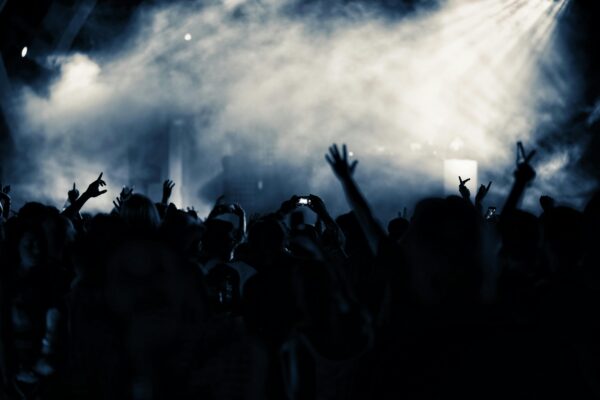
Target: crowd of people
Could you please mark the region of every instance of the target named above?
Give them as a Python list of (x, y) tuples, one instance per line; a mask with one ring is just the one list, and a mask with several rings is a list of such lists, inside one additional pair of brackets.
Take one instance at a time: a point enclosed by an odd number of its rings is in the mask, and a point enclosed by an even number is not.
[[(207, 218), (168, 202), (175, 182), (165, 181), (160, 203), (124, 187), (110, 213), (81, 214), (87, 201), (107, 193), (101, 174), (81, 195), (74, 184), (64, 209), (29, 201), (15, 213), (10, 206), (10, 187), (0, 185), (0, 345), (1, 399), (218, 399), (313, 400), (477, 398), (481, 399), (600, 398), (600, 330), (597, 313), (600, 300), (600, 196), (596, 194), (582, 211), (556, 204), (550, 196), (540, 198), (540, 216), (517, 208), (535, 172), (530, 162), (535, 152), (526, 154), (521, 145), (512, 187), (501, 210), (482, 207), (491, 184), (479, 186), (473, 200), (465, 184), (469, 177), (459, 177), (457, 196), (421, 199), (410, 216), (402, 215), (381, 226), (352, 176), (358, 161), (349, 161), (347, 147), (332, 145), (326, 158), (345, 193), (351, 212), (333, 218), (318, 195), (293, 196), (276, 211), (247, 220), (243, 207), (219, 199)], [(316, 214), (316, 224), (307, 224), (299, 217), (298, 208), (308, 208)]]

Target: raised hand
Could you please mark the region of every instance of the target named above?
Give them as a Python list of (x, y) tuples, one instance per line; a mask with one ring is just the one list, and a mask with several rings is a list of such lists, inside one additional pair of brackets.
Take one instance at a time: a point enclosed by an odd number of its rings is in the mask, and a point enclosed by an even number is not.
[(80, 194), (78, 189), (76, 188), (76, 184), (74, 181), (72, 189), (68, 191), (68, 200), (70, 204), (73, 204), (78, 199)]
[(370, 209), (369, 205), (352, 176), (355, 169), (358, 163), (355, 159), (351, 164), (348, 160), (348, 153), (346, 145), (343, 145), (341, 154), (337, 145), (333, 144), (329, 149), (329, 153), (324, 156), (331, 167), (341, 184), (349, 204), (356, 216), (366, 236), (371, 250), (373, 254), (377, 254), (379, 250), (379, 243), (387, 237), (386, 233), (374, 216)]
[(166, 179), (163, 184), (162, 199), (161, 203), (167, 205), (171, 196), (173, 187), (175, 186), (175, 184), (172, 180)]
[(325, 204), (321, 198), (316, 195), (312, 194), (308, 195), (309, 202), (307, 205), (310, 209), (314, 211), (317, 215), (322, 216), (328, 214), (327, 211)]
[(300, 197), (294, 194), (291, 198), (283, 202), (282, 203), (277, 213), (281, 216), (284, 216), (290, 213), (298, 207), (298, 202), (299, 204)]
[(116, 210), (120, 211), (123, 204), (126, 200), (130, 198), (133, 193), (134, 189), (134, 186), (129, 187), (124, 185), (119, 195), (113, 202), (113, 204)]
[(129, 187), (124, 185), (119, 195), (119, 199), (123, 202), (127, 200), (132, 195), (134, 190), (134, 186)]
[(336, 176), (342, 181), (351, 178), (358, 163), (358, 160), (355, 160), (351, 163), (349, 163), (348, 158), (348, 153), (346, 144), (342, 144), (342, 154), (339, 150), (337, 144), (333, 144), (329, 149), (329, 153), (325, 155), (325, 158), (331, 167)]
[(120, 212), (123, 203), (119, 196), (113, 201), (114, 208), (118, 211), (116, 212)]
[(536, 176), (535, 170), (531, 167), (530, 162), (537, 151), (533, 150), (527, 155), (521, 142), (517, 142), (517, 154), (516, 161), (517, 167), (514, 173), (515, 181), (505, 202), (501, 215), (508, 215), (516, 209), (522, 197), (527, 186)]
[(531, 181), (535, 178), (536, 174), (534, 169), (530, 166), (530, 161), (536, 153), (536, 150), (533, 150), (527, 155), (521, 142), (517, 142), (517, 168), (514, 174), (517, 182), (522, 183), (527, 183)]
[(106, 188), (105, 190), (100, 190), (100, 187), (102, 187), (106, 186), (106, 181), (102, 180), (103, 172), (101, 172), (98, 178), (89, 185), (85, 193), (87, 196), (92, 197), (97, 197), (107, 192)]
[(475, 203), (480, 205), (483, 201), (483, 200), (489, 191), (492, 184), (492, 181), (490, 181), (487, 186), (487, 188), (484, 184), (480, 185), (475, 198)]
[(459, 191), (462, 197), (466, 200), (470, 200), (470, 191), (466, 186), (465, 184), (470, 181), (470, 177), (464, 180), (459, 176)]

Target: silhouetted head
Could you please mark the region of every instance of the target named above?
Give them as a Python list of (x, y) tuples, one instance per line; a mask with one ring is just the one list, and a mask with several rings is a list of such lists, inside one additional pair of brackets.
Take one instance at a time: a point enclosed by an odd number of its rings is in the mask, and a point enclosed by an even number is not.
[(252, 224), (248, 232), (248, 243), (253, 254), (260, 256), (266, 256), (268, 257), (280, 254), (284, 249), (287, 243), (287, 235), (285, 230), (281, 223), (275, 219), (266, 217)]
[(205, 226), (197, 219), (188, 213), (181, 210), (173, 209), (169, 208), (163, 221), (161, 228), (162, 237), (175, 248), (182, 251), (185, 255), (190, 256), (198, 253), (205, 229)]
[(533, 267), (540, 247), (540, 226), (538, 218), (533, 214), (520, 210), (515, 210), (510, 213), (502, 216), (500, 222), (499, 228), (501, 233), (503, 246), (502, 251), (503, 255), (509, 260), (514, 267), (519, 268), (524, 266), (529, 268)]
[(578, 266), (582, 256), (585, 243), (585, 229), (583, 214), (576, 210), (566, 207), (557, 207), (545, 212), (543, 223), (543, 244), (548, 264), (553, 272), (563, 273), (572, 271), (574, 267)]
[(205, 231), (202, 240), (202, 251), (209, 257), (216, 257), (223, 261), (229, 261), (237, 243), (235, 237), (234, 226), (231, 222), (219, 219), (210, 219), (204, 222)]
[(401, 239), (409, 228), (409, 221), (401, 217), (397, 217), (389, 221), (387, 229), (389, 237), (393, 240), (397, 241)]
[(481, 285), (481, 265), (480, 226), (475, 208), (461, 198), (454, 196), (446, 198), (429, 198), (418, 203), (409, 228), (403, 240), (403, 249), (410, 271), (413, 290), (419, 301), (430, 305), (473, 304), (479, 300)]
[(143, 232), (150, 233), (156, 231), (160, 224), (160, 217), (155, 205), (149, 198), (140, 194), (133, 194), (125, 201), (121, 207), (120, 214), (122, 218), (131, 229), (135, 232)]

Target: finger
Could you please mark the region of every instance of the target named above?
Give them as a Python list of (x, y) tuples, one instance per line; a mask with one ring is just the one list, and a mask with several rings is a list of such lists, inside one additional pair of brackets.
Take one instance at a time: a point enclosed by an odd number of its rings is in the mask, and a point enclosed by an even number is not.
[(332, 164), (334, 164), (332, 159), (331, 159), (330, 155), (326, 154), (325, 153), (325, 158), (328, 163), (332, 166), (334, 165)]
[(106, 186), (106, 185), (105, 181), (101, 180), (98, 181), (98, 182), (100, 186)]
[(102, 171), (97, 179), (97, 182), (99, 179), (100, 181), (103, 175), (103, 172)]
[(528, 154), (526, 158), (525, 156), (525, 161), (523, 162), (528, 163), (529, 163), (529, 162), (533, 157), (536, 153), (536, 150), (532, 150), (529, 155)]
[(119, 207), (116, 201), (114, 201), (112, 202), (115, 208), (119, 208)]
[(76, 184), (77, 183), (73, 182), (73, 186), (72, 190), (74, 191), (76, 188)]
[(108, 191), (106, 190), (101, 190), (103, 191), (99, 191), (99, 193), (100, 195), (105, 193)]
[(492, 184), (492, 180), (491, 182), (490, 180), (486, 188), (486, 192), (489, 191), (490, 188)]
[(458, 176), (460, 185), (464, 184), (463, 183), (461, 176)]
[(347, 145), (345, 144), (342, 145), (343, 156), (343, 160), (346, 161), (347, 161), (348, 156), (347, 155), (348, 151), (347, 153)]
[(331, 157), (332, 160), (335, 160), (336, 158), (336, 148), (335, 150), (334, 145), (331, 145), (329, 148), (329, 153)]
[(464, 184), (470, 181), (471, 178), (468, 178), (463, 181), (461, 182)]
[(359, 161), (357, 160), (355, 160), (355, 162), (354, 160), (350, 166), (350, 172), (353, 173)]
[(340, 155), (339, 149), (336, 143), (332, 146), (333, 148), (333, 154), (336, 160), (339, 160), (341, 158)]
[(524, 149), (522, 142), (518, 141), (520, 142), (517, 142), (517, 153), (518, 151), (517, 157), (520, 158), (524, 159), (526, 155)]

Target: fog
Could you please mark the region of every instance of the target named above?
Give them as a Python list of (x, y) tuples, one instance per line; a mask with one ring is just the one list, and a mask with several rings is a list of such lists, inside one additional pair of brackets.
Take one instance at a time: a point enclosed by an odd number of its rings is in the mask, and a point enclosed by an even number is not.
[[(449, 0), (400, 18), (387, 16), (378, 6), (355, 3), (325, 15), (307, 8), (301, 15), (291, 12), (292, 1), (232, 1), (173, 3), (141, 8), (120, 43), (88, 53), (50, 55), (42, 61), (61, 70), (42, 94), (26, 86), (19, 90), (17, 148), (21, 152), (17, 162), (30, 185), (21, 186), (30, 198), (46, 199), (60, 206), (74, 180), (82, 189), (103, 170), (109, 186), (109, 194), (90, 201), (87, 210), (108, 210), (122, 185), (139, 184), (128, 158), (132, 148), (148, 146), (150, 134), (169, 125), (172, 119), (185, 118), (188, 123), (190, 142), (184, 146), (196, 155), (182, 165), (189, 177), (177, 199), (204, 212), (221, 189), (218, 183), (224, 155), (238, 160), (240, 174), (259, 168), (276, 174), (277, 187), (264, 187), (260, 202), (270, 206), (294, 194), (320, 193), (336, 213), (347, 209), (340, 188), (323, 157), (331, 142), (346, 143), (360, 161), (356, 178), (381, 217), (387, 217), (426, 194), (442, 194), (444, 159), (470, 159), (478, 162), (478, 182), (494, 181), (489, 202), (501, 204), (515, 164), (515, 141), (522, 140), (528, 149), (557, 133), (578, 105), (581, 84), (559, 21), (569, 2), (494, 0), (471, 1)], [(579, 202), (584, 189), (569, 166), (577, 159), (581, 144), (545, 145), (534, 160), (539, 176), (526, 204), (531, 207), (539, 193), (568, 188), (572, 196), (564, 201)], [(164, 153), (159, 143), (155, 154), (146, 151), (143, 159), (151, 164)], [(147, 189), (155, 196), (161, 176)]]

